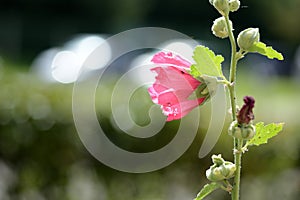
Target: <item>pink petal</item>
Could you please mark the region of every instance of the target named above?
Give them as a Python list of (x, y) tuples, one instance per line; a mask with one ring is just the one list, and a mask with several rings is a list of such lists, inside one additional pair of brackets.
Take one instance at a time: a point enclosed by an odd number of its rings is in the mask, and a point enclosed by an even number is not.
[(182, 71), (175, 67), (171, 66), (167, 67), (156, 67), (150, 70), (157, 72), (155, 73), (159, 74), (156, 76), (156, 80), (155, 84), (158, 85), (162, 86), (166, 88), (172, 88), (175, 90), (191, 90), (191, 91), (195, 89), (199, 86), (200, 82), (189, 74)]
[(171, 52), (158, 52), (158, 53), (154, 55), (151, 61), (156, 64), (170, 64), (183, 67), (189, 68), (191, 65), (192, 64), (188, 61), (184, 59), (179, 56), (174, 54)]
[(148, 88), (148, 92), (150, 95), (153, 102), (157, 104), (158, 102), (158, 95), (159, 95), (152, 86)]
[(153, 89), (158, 93), (165, 92), (163, 91), (169, 90), (169, 88), (160, 84), (161, 83), (156, 83), (159, 81), (156, 81), (153, 85)]
[(166, 121), (170, 121), (180, 119), (186, 115), (205, 100), (205, 98), (200, 98), (198, 99), (192, 100), (188, 100), (169, 106), (162, 106), (163, 112), (164, 114), (168, 116)]
[(170, 106), (176, 104), (178, 104), (182, 99), (178, 98), (174, 92), (170, 91), (171, 92), (167, 92), (159, 94), (158, 99), (158, 104), (162, 105), (163, 106)]
[(155, 93), (153, 96), (157, 97), (155, 98), (156, 102), (152, 101), (155, 103), (157, 103), (161, 105), (175, 104), (182, 101), (188, 100), (188, 98), (192, 95), (193, 91), (192, 92), (184, 90), (179, 90), (175, 91), (170, 89), (160, 93)]

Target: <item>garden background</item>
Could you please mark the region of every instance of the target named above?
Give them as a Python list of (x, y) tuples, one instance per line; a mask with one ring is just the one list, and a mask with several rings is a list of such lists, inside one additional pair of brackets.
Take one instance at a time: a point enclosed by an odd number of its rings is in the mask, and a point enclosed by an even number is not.
[[(76, 43), (87, 37), (105, 38), (126, 30), (139, 27), (162, 27), (176, 30), (204, 43), (217, 52), (229, 56), (229, 42), (214, 37), (210, 31), (213, 20), (219, 16), (208, 1), (192, 0), (181, 1), (177, 0), (112, 0), (108, 1), (78, 0), (2, 0), (0, 10), (0, 200), (116, 200), (178, 200), (193, 199), (201, 187), (206, 183), (205, 171), (211, 164), (210, 155), (222, 152), (227, 160), (231, 159), (232, 141), (226, 132), (229, 120), (220, 139), (210, 154), (202, 159), (198, 159), (198, 152), (203, 140), (209, 121), (209, 106), (201, 108), (200, 128), (194, 142), (181, 158), (169, 166), (157, 171), (143, 174), (131, 174), (114, 170), (102, 164), (90, 155), (81, 142), (76, 132), (72, 116), (72, 83), (66, 84), (51, 79), (49, 71), (41, 69), (50, 67), (49, 58), (72, 42)], [(247, 27), (258, 27), (263, 41), (282, 52), (285, 58), (284, 62), (270, 61), (259, 55), (247, 55), (238, 68), (238, 101), (241, 106), (243, 95), (253, 95), (257, 103), (254, 111), (256, 117), (255, 121), (276, 122), (285, 122), (284, 130), (267, 145), (250, 149), (243, 158), (242, 183), (242, 200), (254, 199), (291, 200), (299, 199), (300, 193), (300, 48), (300, 0), (278, 0), (268, 1), (242, 0), (242, 8), (236, 13), (232, 13), (231, 19), (234, 23), (235, 35)], [(97, 92), (97, 110), (100, 122), (111, 140), (129, 150), (137, 152), (145, 152), (160, 148), (173, 139), (179, 121), (167, 123), (163, 132), (141, 143), (131, 138), (125, 137), (113, 122), (111, 115), (110, 98), (114, 84), (130, 65), (132, 60), (143, 52), (135, 52), (115, 64), (116, 68), (106, 74), (101, 91)], [(152, 104), (145, 88), (140, 88), (133, 96), (130, 104), (131, 114), (138, 124), (143, 125), (150, 123), (147, 110)], [(219, 191), (206, 199), (230, 199), (226, 192)]]

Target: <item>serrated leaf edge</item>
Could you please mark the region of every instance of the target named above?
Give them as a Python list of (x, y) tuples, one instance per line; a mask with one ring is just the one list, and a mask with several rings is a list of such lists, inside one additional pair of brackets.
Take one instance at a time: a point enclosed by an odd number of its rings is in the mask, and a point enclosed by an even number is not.
[(212, 50), (207, 47), (202, 45), (198, 45), (194, 50), (193, 56), (192, 56), (195, 62), (194, 67), (199, 71), (197, 72), (201, 75), (206, 75), (213, 76), (210, 74), (200, 73), (202, 72), (197, 68), (202, 66), (198, 66), (197, 59), (196, 55), (195, 57), (195, 52), (200, 48), (207, 53), (217, 72), (216, 76), (220, 77), (224, 77), (222, 70), (222, 66), (221, 65), (224, 60), (224, 57), (221, 55), (216, 55)]
[[(258, 53), (265, 56), (270, 59), (274, 59), (275, 58), (279, 60), (283, 60), (284, 59), (282, 54), (276, 50), (271, 46), (267, 46), (265, 43), (261, 42), (256, 42), (250, 50), (249, 52)], [(258, 48), (264, 51), (261, 52), (255, 48)], [(274, 55), (270, 55), (271, 52)]]
[[(220, 184), (215, 182), (211, 182), (211, 183), (204, 185), (203, 187), (197, 195), (197, 197), (193, 200), (201, 200), (211, 193), (217, 189), (221, 187), (221, 185)], [(211, 187), (213, 188), (209, 189), (207, 190), (209, 191), (206, 191), (208, 187), (212, 186)]]
[(246, 146), (251, 146), (256, 145), (254, 146), (259, 146), (263, 144), (267, 144), (268, 140), (274, 137), (279, 134), (282, 130), (285, 123), (272, 123), (265, 125), (264, 126), (264, 122), (259, 122), (254, 126), (256, 127), (256, 131), (257, 131), (257, 127), (259, 126), (263, 126), (260, 128), (266, 128), (267, 126), (274, 125), (279, 126), (280, 130), (272, 136), (268, 138), (267, 139), (266, 141), (259, 144), (253, 144), (255, 143), (251, 144), (251, 142), (256, 139), (258, 138), (255, 138), (259, 135), (258, 134), (257, 132), (256, 135), (251, 140), (247, 141), (246, 145), (244, 146), (248, 147)]

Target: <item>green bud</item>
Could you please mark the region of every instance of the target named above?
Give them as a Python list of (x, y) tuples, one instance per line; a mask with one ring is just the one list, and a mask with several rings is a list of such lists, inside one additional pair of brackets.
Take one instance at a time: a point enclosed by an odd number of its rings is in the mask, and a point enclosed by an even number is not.
[(228, 134), (238, 139), (248, 140), (254, 137), (255, 133), (256, 133), (255, 126), (251, 124), (240, 124), (236, 121), (235, 121), (233, 122), (232, 122), (228, 130)]
[[(228, 36), (228, 30), (226, 24), (225, 18), (224, 17), (220, 17), (215, 20), (214, 20), (213, 24), (212, 29), (211, 29), (214, 35), (221, 38), (227, 38)], [(232, 28), (232, 23), (230, 20), (230, 25)]]
[(226, 161), (225, 162), (222, 166), (223, 170), (222, 168), (222, 173), (226, 178), (227, 179), (231, 178), (233, 177), (236, 170), (236, 168), (235, 164), (231, 163), (233, 162)]
[(209, 94), (209, 90), (206, 86), (203, 91), (200, 92), (201, 95), (205, 95)]
[(240, 6), (240, 1), (238, 0), (229, 0), (229, 8), (231, 12), (234, 12), (238, 10)]
[(238, 45), (242, 50), (246, 51), (250, 50), (251, 47), (256, 43), (260, 41), (260, 37), (259, 30), (258, 28), (249, 28), (245, 30), (241, 32), (240, 32), (237, 39)]
[(244, 128), (242, 130), (242, 137), (246, 140), (252, 139), (254, 136), (256, 132), (255, 126), (251, 124), (249, 125), (248, 125)]
[(213, 181), (219, 181), (224, 180), (224, 176), (221, 174), (221, 170), (220, 167), (216, 167), (212, 166), (206, 171), (206, 176), (208, 180)]
[(219, 181), (231, 178), (233, 177), (236, 169), (235, 164), (232, 163), (223, 159), (220, 154), (218, 156), (214, 155), (213, 154), (212, 159), (214, 164), (206, 171), (206, 175), (209, 181)]
[[(196, 90), (194, 96), (196, 93), (197, 98), (201, 98), (205, 97), (205, 100), (201, 103), (203, 104), (209, 100), (216, 92), (217, 88), (217, 78), (215, 77), (204, 75), (201, 76), (197, 78), (202, 84), (200, 84)], [(192, 98), (194, 98), (193, 95)]]
[(222, 165), (225, 161), (222, 157), (220, 153), (219, 155), (213, 155), (212, 158), (213, 163), (217, 165), (218, 166)]
[(229, 1), (227, 0), (209, 0), (210, 4), (212, 4), (218, 11), (221, 15), (224, 15), (222, 16), (228, 15), (229, 11)]

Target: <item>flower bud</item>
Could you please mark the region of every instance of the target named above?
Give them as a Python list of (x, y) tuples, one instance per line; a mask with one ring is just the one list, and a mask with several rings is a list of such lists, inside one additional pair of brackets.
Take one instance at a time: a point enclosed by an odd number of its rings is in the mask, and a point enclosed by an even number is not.
[(254, 118), (253, 110), (255, 102), (255, 99), (253, 97), (249, 96), (245, 96), (243, 99), (244, 103), (242, 107), (237, 114), (237, 120), (239, 124), (249, 124)]
[[(218, 83), (217, 84), (217, 79), (214, 77), (209, 76), (205, 75), (203, 75), (197, 78), (201, 83), (198, 87), (195, 93), (198, 98), (205, 98), (205, 100), (201, 103), (203, 104), (209, 100), (216, 92)], [(193, 95), (195, 95), (194, 93)]]
[(238, 10), (240, 6), (240, 1), (238, 0), (229, 0), (229, 10), (232, 12), (234, 12)]
[(251, 124), (252, 125), (248, 125), (243, 129), (242, 130), (242, 137), (247, 140), (252, 139), (255, 135), (256, 131), (255, 126)]
[(233, 137), (237, 138), (241, 138), (242, 137), (241, 134), (242, 136), (242, 131), (238, 123), (236, 122), (238, 121), (233, 121), (230, 125), (228, 130), (228, 134)]
[(241, 32), (240, 32), (237, 39), (238, 45), (242, 50), (247, 51), (255, 44), (253, 43), (259, 42), (260, 38), (259, 29), (257, 28), (249, 28), (245, 30)]
[[(220, 17), (216, 19), (213, 23), (212, 29), (211, 29), (214, 35), (221, 38), (227, 38), (228, 36), (228, 30), (226, 24), (225, 18), (224, 17)], [(230, 20), (230, 25), (232, 28), (232, 23)]]
[(233, 121), (230, 126), (228, 130), (228, 134), (235, 138), (239, 139), (248, 140), (252, 139), (256, 133), (255, 126), (251, 124), (240, 124), (236, 121)]
[(221, 169), (219, 167), (215, 167), (211, 166), (207, 171), (206, 169), (206, 176), (208, 180), (213, 181), (219, 181), (224, 180), (224, 176), (221, 173)]
[(209, 180), (212, 181), (220, 181), (226, 179), (232, 178), (234, 175), (236, 168), (235, 164), (232, 163), (223, 159), (220, 154), (218, 156), (214, 155), (213, 154), (212, 159), (214, 164), (206, 171), (206, 175)]
[(224, 16), (228, 14), (229, 12), (229, 1), (227, 0), (209, 0), (210, 3), (217, 9), (220, 14)]
[(225, 179), (228, 179), (233, 177), (236, 170), (236, 168), (235, 164), (231, 163), (233, 162), (225, 161), (223, 165), (222, 166), (222, 173), (225, 177)]

